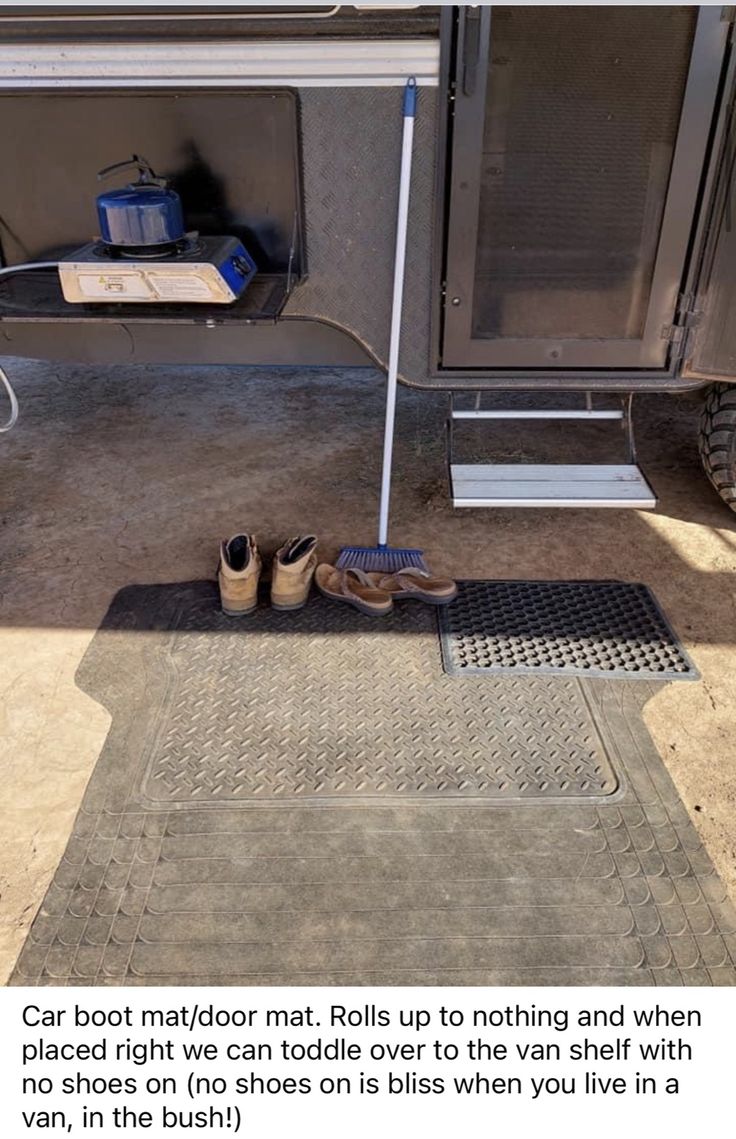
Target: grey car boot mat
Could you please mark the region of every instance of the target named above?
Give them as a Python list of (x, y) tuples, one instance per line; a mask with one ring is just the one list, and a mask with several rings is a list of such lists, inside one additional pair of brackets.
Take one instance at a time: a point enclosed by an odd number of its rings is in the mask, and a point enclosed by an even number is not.
[(266, 608), (235, 622), (219, 613), (215, 586), (202, 583), (128, 588), (119, 593), (79, 668), (77, 683), (112, 714), (112, 727), (88, 786), (69, 844), (16, 965), (11, 984), (736, 984), (736, 915), (642, 722), (641, 710), (660, 684), (542, 676), (448, 676), (443, 670), (435, 613), (411, 602), (380, 621), (316, 597), (299, 613), (279, 614)]

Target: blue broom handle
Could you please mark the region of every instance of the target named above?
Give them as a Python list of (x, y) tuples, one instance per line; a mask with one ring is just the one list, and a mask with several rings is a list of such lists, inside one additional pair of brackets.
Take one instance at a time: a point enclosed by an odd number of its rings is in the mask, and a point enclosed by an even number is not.
[(379, 518), (378, 545), (383, 547), (387, 546), (394, 435), (403, 298), (413, 146), (413, 137), (417, 98), (416, 80), (412, 77), (407, 80), (403, 102), (403, 128), (394, 268), (393, 293), (388, 368), (382, 476)]

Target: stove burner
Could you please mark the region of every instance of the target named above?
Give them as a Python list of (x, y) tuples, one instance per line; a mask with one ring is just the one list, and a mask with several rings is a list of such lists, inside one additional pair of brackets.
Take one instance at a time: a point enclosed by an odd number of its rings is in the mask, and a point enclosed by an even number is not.
[(156, 261), (189, 256), (201, 251), (203, 245), (195, 236), (189, 236), (181, 240), (153, 245), (137, 246), (121, 246), (111, 245), (101, 242), (95, 246), (94, 255), (104, 260), (147, 260)]

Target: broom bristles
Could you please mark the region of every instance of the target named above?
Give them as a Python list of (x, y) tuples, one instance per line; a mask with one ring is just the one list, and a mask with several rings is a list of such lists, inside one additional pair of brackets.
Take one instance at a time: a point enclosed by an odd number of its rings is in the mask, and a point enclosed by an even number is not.
[(358, 568), (368, 572), (377, 572), (394, 573), (403, 568), (418, 568), (427, 572), (428, 568), (425, 562), (422, 550), (417, 549), (385, 547), (344, 547), (340, 552), (336, 565), (337, 569)]

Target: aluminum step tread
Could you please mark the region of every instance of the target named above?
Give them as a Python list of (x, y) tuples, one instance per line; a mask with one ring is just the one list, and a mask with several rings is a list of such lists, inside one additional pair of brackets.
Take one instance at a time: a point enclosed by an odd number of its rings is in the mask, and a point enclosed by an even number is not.
[(606, 464), (517, 464), (452, 464), (451, 469), (453, 505), (457, 507), (615, 507), (652, 510), (656, 505), (656, 496), (640, 468), (633, 464), (610, 465)]
[(574, 420), (578, 421), (593, 420), (622, 420), (624, 416), (623, 410), (597, 410), (575, 409), (564, 410), (554, 409), (547, 410), (509, 409), (456, 409), (451, 412), (452, 420), (494, 420), (501, 419), (524, 420)]

